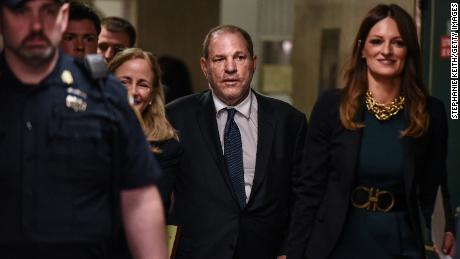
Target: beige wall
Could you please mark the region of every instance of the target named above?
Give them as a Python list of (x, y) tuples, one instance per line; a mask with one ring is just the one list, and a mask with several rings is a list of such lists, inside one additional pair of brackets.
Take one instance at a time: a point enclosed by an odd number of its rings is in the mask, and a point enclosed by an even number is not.
[[(415, 8), (415, 0), (393, 0), (389, 1), (381, 0), (354, 1), (334, 0), (325, 0), (321, 1), (311, 0), (295, 0), (295, 16), (294, 37), (293, 57), (292, 61), (293, 69), (293, 105), (304, 112), (309, 115), (316, 99), (318, 95), (320, 74), (321, 45), (321, 33), (322, 29), (340, 28), (339, 57), (339, 70), (338, 79), (342, 78), (342, 69), (347, 58), (351, 54), (352, 42), (356, 34), (361, 21), (369, 10), (379, 3), (396, 3), (406, 9), (409, 13), (414, 14)], [(337, 86), (341, 86), (341, 82), (337, 82)]]
[(137, 26), (138, 28), (138, 46), (154, 53), (158, 56), (165, 54), (181, 58), (186, 64), (190, 70), (194, 89), (195, 91), (206, 89), (207, 85), (202, 74), (199, 66), (199, 62), (201, 50), (201, 43), (208, 30), (219, 24), (219, 12), (220, 8), (219, 1), (213, 0), (190, 0), (186, 1), (176, 0), (138, 0), (137, 10), (138, 14)]

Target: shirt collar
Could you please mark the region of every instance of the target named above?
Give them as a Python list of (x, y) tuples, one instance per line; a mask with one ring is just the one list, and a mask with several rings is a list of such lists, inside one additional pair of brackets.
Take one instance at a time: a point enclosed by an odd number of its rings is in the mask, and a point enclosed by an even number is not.
[(252, 98), (253, 94), (251, 89), (249, 93), (245, 99), (237, 105), (235, 106), (229, 106), (227, 105), (223, 102), (215, 95), (214, 91), (212, 91), (212, 95), (216, 110), (217, 115), (218, 117), (220, 116), (222, 111), (227, 108), (234, 108), (242, 115), (247, 119), (251, 118), (250, 117), (252, 101)]

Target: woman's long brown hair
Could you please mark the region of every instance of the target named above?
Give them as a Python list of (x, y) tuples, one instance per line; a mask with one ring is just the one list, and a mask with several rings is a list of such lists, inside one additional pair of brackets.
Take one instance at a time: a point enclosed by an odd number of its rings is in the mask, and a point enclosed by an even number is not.
[(397, 24), (400, 34), (407, 48), (407, 54), (404, 67), (401, 76), (401, 93), (406, 97), (406, 104), (405, 109), (408, 109), (409, 114), (406, 128), (401, 132), (401, 136), (421, 137), (428, 128), (429, 118), (426, 108), (428, 93), (422, 82), (422, 77), (421, 54), (417, 36), (416, 26), (411, 16), (403, 9), (397, 5), (387, 5), (379, 4), (370, 11), (362, 22), (355, 40), (352, 55), (345, 73), (345, 85), (340, 107), (340, 117), (342, 125), (349, 130), (356, 130), (365, 126), (362, 121), (358, 121), (357, 115), (361, 100), (368, 88), (367, 71), (366, 59), (362, 58), (362, 53), (367, 36), (372, 27), (380, 21), (388, 17), (392, 18)]

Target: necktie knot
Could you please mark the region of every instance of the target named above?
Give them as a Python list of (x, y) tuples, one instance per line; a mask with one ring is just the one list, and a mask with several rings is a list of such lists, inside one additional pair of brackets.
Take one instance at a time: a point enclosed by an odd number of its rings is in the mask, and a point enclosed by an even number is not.
[(236, 109), (234, 108), (226, 108), (227, 112), (227, 122), (234, 119), (234, 117), (236, 113)]
[[(227, 119), (224, 131), (225, 136), (227, 136), (228, 135), (230, 130), (231, 130), (231, 127), (237, 127), (235, 121), (234, 122), (234, 117), (236, 113), (236, 109), (234, 108), (226, 108), (227, 114)], [(239, 135), (239, 132), (238, 133)]]

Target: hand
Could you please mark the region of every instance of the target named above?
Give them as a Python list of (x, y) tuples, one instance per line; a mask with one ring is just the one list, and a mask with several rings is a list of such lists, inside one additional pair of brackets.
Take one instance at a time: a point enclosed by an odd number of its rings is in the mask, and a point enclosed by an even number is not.
[(287, 259), (287, 256), (285, 255), (280, 255), (282, 256), (278, 256), (277, 259)]
[(452, 257), (456, 256), (455, 255), (456, 250), (455, 239), (455, 238), (452, 232), (445, 232), (443, 242), (443, 247), (442, 252), (447, 255), (449, 255)]

